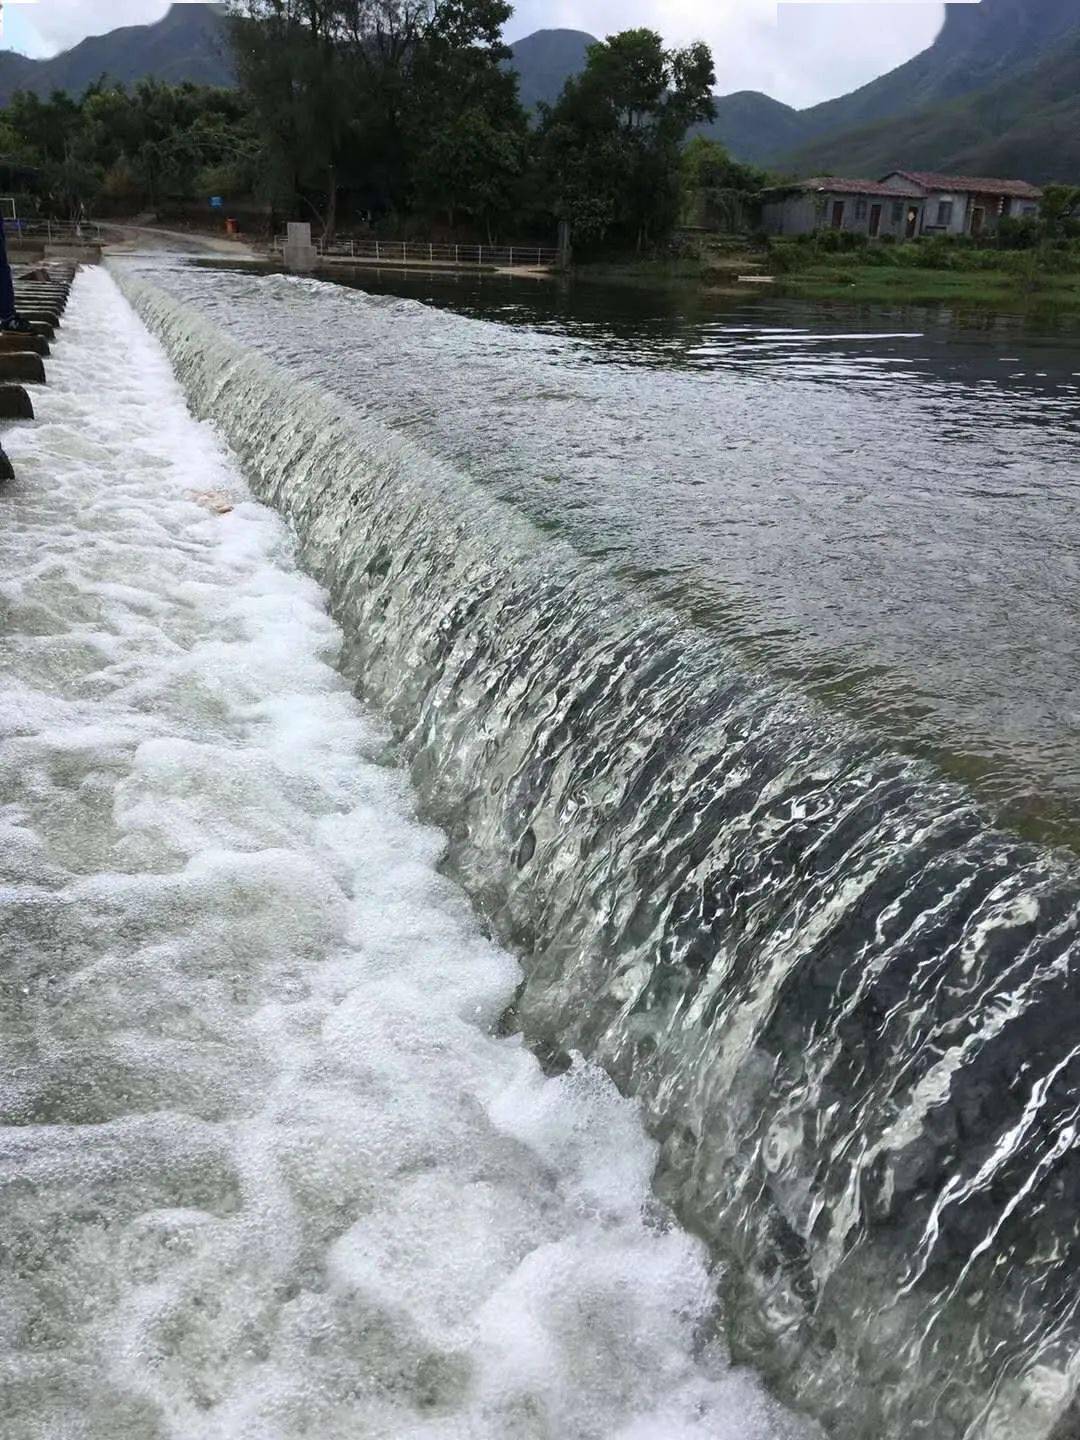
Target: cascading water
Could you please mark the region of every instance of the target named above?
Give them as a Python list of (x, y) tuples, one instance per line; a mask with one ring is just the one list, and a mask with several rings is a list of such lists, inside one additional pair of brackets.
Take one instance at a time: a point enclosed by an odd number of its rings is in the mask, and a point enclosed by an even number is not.
[(1041, 1440), (1070, 1433), (1080, 1334), (1077, 977), (1080, 874), (1073, 859), (996, 832), (963, 792), (920, 763), (879, 751), (781, 686), (739, 665), (720, 642), (635, 597), (384, 422), (296, 381), (150, 282), (121, 272), (121, 285), (168, 351), (195, 412), (216, 422), (260, 494), (290, 520), (304, 565), (327, 587), (345, 635), (344, 673), (385, 714), (430, 813), (449, 833), (451, 868), (526, 966), (511, 1017), (558, 1068), (581, 1049), (641, 1101), (661, 1147), (658, 1189), (711, 1243), (723, 1263), (722, 1302), (732, 1346), (837, 1436), (871, 1440)]
[(284, 524), (252, 499), (219, 440), (189, 416), (165, 356), (100, 270), (78, 277), (34, 424), (10, 435), (19, 478), (0, 491), (0, 1021), (0, 1433), (4, 1440), (612, 1440), (782, 1440), (803, 1433), (722, 1352), (704, 1246), (674, 1226), (648, 1190), (656, 1155), (633, 1104), (584, 1061), (550, 1078), (519, 1039), (496, 1031), (521, 974), (515, 961), (482, 935), (459, 890), (436, 870), (445, 837), (417, 821), (404, 775), (385, 763), (386, 734), (353, 698), (336, 667), (342, 641), (318, 585), (298, 572)]

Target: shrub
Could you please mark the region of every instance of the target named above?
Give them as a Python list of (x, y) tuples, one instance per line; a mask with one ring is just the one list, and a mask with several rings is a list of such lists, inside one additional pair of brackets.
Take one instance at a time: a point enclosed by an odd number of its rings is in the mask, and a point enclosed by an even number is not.
[(997, 235), (997, 241), (1000, 248), (1006, 250), (1031, 250), (1036, 248), (1046, 236), (1046, 226), (1041, 220), (1031, 217), (1020, 217), (1004, 216), (1000, 220)]

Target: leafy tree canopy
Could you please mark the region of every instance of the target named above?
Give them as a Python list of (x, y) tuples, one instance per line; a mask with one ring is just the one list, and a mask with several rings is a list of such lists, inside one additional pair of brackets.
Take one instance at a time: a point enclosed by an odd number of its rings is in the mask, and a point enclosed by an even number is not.
[(669, 234), (678, 217), (680, 197), (680, 149), (691, 126), (715, 116), (711, 91), (715, 80), (711, 51), (701, 42), (679, 50), (666, 50), (658, 33), (647, 29), (634, 29), (590, 47), (584, 72), (568, 81), (557, 104), (542, 113), (542, 152), (553, 208), (559, 217), (569, 222), (579, 243), (635, 243), (639, 250)]
[(339, 190), (346, 188), (374, 209), (443, 211), (451, 220), (458, 210), (490, 226), (507, 212), (524, 159), (526, 120), (517, 98), (515, 77), (499, 65), (509, 55), (500, 34), (512, 10), (506, 0), (233, 0), (234, 41), (241, 79), (268, 140), (277, 174), (332, 234), (335, 225)]
[(16, 93), (0, 118), (0, 145), (9, 168), (32, 178), (31, 186), (43, 208), (56, 215), (76, 216), (102, 198), (125, 199), (133, 206), (158, 205), (165, 197), (185, 198), (204, 193), (208, 171), (215, 171), (219, 186), (225, 170), (235, 189), (250, 188), (258, 150), (243, 97), (232, 91), (188, 84), (173, 86), (150, 80), (141, 81), (130, 91), (103, 78), (78, 101), (59, 91), (46, 100), (30, 93)]

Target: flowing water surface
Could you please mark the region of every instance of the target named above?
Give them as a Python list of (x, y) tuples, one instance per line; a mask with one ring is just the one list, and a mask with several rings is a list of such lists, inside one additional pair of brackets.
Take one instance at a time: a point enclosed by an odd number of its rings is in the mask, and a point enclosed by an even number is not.
[(126, 294), (165, 344), (195, 411), (217, 422), (257, 490), (289, 519), (303, 565), (326, 584), (345, 635), (342, 673), (385, 717), (429, 815), (447, 830), (447, 867), (525, 966), (509, 1015), (557, 1072), (580, 1050), (638, 1098), (661, 1150), (656, 1189), (712, 1245), (728, 1340), (778, 1391), (846, 1440), (1041, 1440), (1075, 1434), (1080, 1250), (1077, 983), (1080, 865), (1045, 840), (1070, 836), (1075, 822), (1076, 383), (1067, 346), (1004, 325), (975, 333), (894, 317), (844, 324), (771, 305), (734, 313), (611, 320), (539, 300), (434, 305), (319, 282), (131, 261), (117, 271)]
[(446, 838), (417, 821), (406, 777), (384, 762), (385, 731), (352, 697), (337, 668), (343, 641), (318, 585), (298, 571), (284, 523), (252, 499), (229, 453), (187, 411), (166, 359), (102, 270), (79, 275), (33, 424), (6, 436), (19, 477), (0, 491), (0, 1014), (0, 1432), (5, 1440), (508, 1440), (795, 1437), (795, 1428), (725, 1356), (704, 1245), (677, 1229), (649, 1193), (655, 1153), (633, 1105), (582, 1060), (549, 1079), (521, 1040), (495, 1031), (520, 977), (517, 962), (483, 935), (461, 892), (436, 870)]
[[(244, 493), (228, 455), (183, 413), (164, 364), (104, 275), (82, 277), (57, 370), (57, 416), (20, 435), (22, 473), (39, 486), (4, 537), (15, 553), (13, 671), (41, 717), (11, 731), (7, 803), (25, 918), (10, 967), (25, 1059), (11, 1093), (12, 1192), (24, 1250), (17, 1315), (34, 1403), (59, 1405), (65, 1377), (100, 1399), (101, 1342), (132, 1435), (724, 1436), (781, 1435), (790, 1422), (724, 1361), (716, 1335), (840, 1440), (1062, 1440), (1076, 1435), (1080, 1308), (1079, 862), (1067, 843), (1077, 834), (1077, 384), (1069, 345), (1005, 321), (967, 330), (907, 315), (832, 315), (770, 302), (695, 310), (665, 301), (408, 280), (361, 289), (156, 259), (117, 261), (119, 287), (163, 345), (195, 414), (212, 422), (267, 511), (218, 502)], [(455, 882), (522, 967), (480, 935)], [(419, 826), (394, 759), (406, 765), (427, 822)], [(686, 1236), (658, 1204), (708, 1241), (715, 1270)], [(588, 1064), (596, 1061), (641, 1108), (631, 1111)], [(25, 1434), (52, 1432), (24, 1407)]]
[(227, 313), (230, 332), (414, 437), (626, 579), (831, 704), (975, 784), (1014, 824), (1076, 844), (1080, 837), (1080, 328), (1053, 331), (1015, 317), (841, 307), (604, 286), (355, 274), (372, 295), (309, 291), (314, 282), (195, 274), (176, 282), (212, 313)]

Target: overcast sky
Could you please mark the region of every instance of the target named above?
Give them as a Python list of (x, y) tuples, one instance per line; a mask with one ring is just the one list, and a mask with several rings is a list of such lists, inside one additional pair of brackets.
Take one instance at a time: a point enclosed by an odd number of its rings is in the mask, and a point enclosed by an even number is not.
[[(857, 0), (853, 3), (821, 3), (817, 0), (797, 0), (777, 6), (774, 0), (519, 0), (506, 34), (511, 41), (540, 28), (560, 26), (585, 30), (600, 37), (638, 24), (656, 28), (672, 44), (703, 37), (713, 47), (720, 93), (756, 88), (799, 107), (843, 93), (890, 69), (930, 44), (945, 13), (942, 0)], [(160, 18), (168, 8), (168, 0), (9, 0), (4, 6), (4, 44), (29, 54), (48, 55), (73, 44), (86, 35)]]

